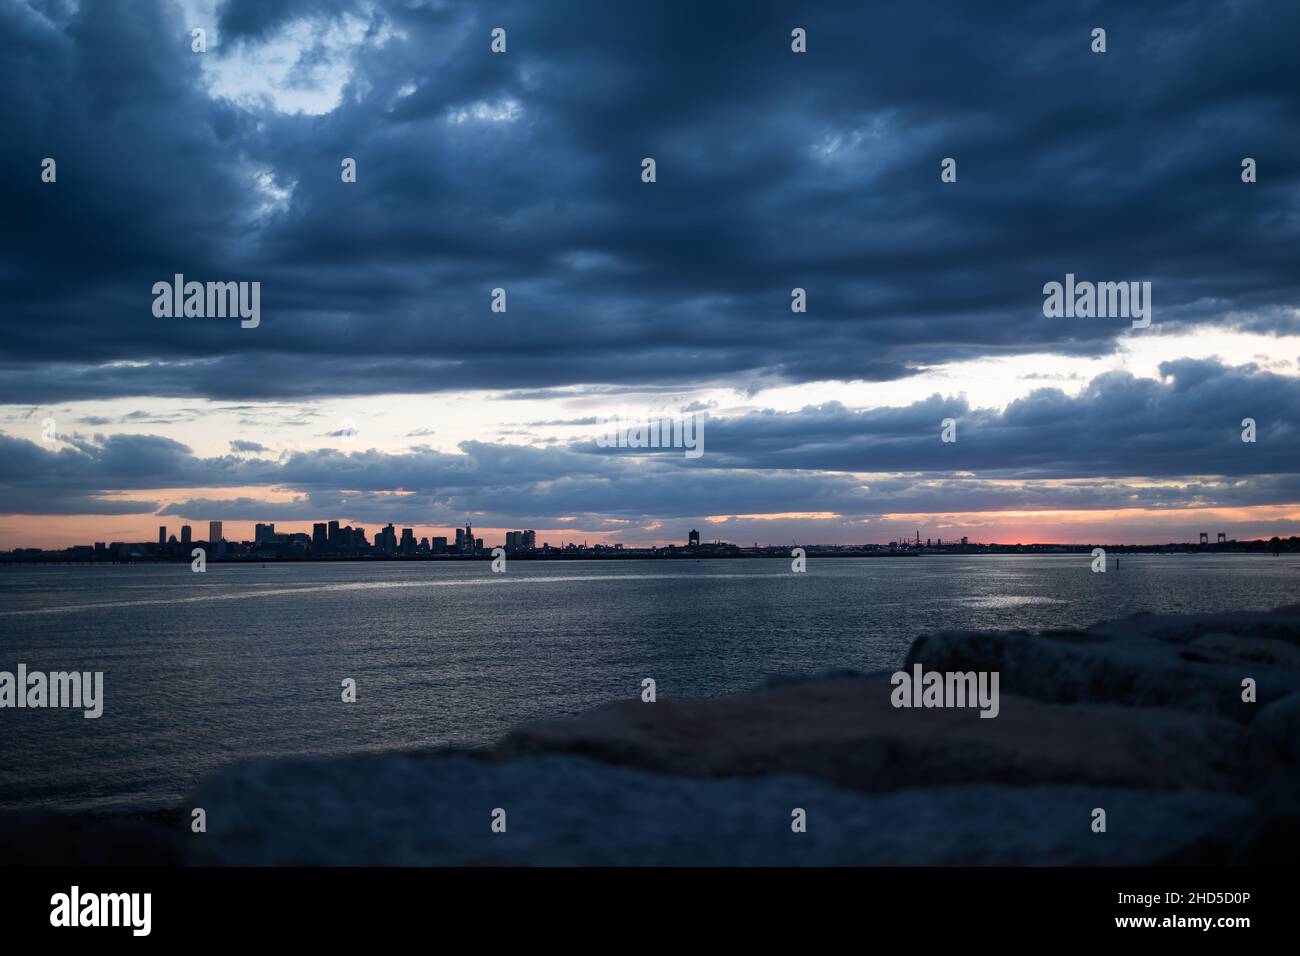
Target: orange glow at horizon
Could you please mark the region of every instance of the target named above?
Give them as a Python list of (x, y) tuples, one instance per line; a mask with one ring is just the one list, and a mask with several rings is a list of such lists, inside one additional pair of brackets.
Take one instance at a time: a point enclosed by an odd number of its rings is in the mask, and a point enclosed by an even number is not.
[[(923, 538), (954, 540), (964, 536), (977, 543), (1146, 544), (1193, 541), (1201, 530), (1213, 539), (1219, 531), (1243, 540), (1300, 534), (1300, 503), (1246, 508), (1214, 508), (1171, 510), (1138, 509), (975, 512), (926, 514), (892, 513), (865, 520), (844, 517), (829, 511), (707, 516), (673, 521), (624, 522), (619, 530), (585, 530), (576, 522), (568, 527), (536, 528), (538, 544), (621, 543), (629, 547), (684, 543), (692, 521), (710, 527), (714, 537), (743, 544), (784, 542), (793, 536), (806, 543), (845, 544), (878, 543), (912, 538), (919, 529)], [(179, 538), (181, 524), (191, 524), (195, 540), (207, 537), (207, 521), (143, 513), (127, 515), (0, 515), (0, 550), (30, 547), (59, 548), (102, 541), (154, 542), (161, 524)], [(263, 520), (275, 523), (279, 532), (310, 533), (313, 522), (333, 520), (334, 515), (284, 521), (269, 513)], [(254, 521), (221, 519), (227, 540), (252, 540)], [(522, 528), (475, 525), (475, 534), (489, 546), (504, 542), (505, 532)], [(412, 527), (416, 537), (454, 536), (455, 525), (393, 524)], [(268, 493), (260, 489), (223, 489), (223, 497), (256, 496), (268, 501)], [(342, 523), (364, 526), (370, 541), (383, 524), (337, 516)], [(113, 496), (113, 500), (166, 501), (167, 494), (159, 493)], [(288, 503), (299, 495), (279, 491), (275, 496)], [(201, 490), (190, 489), (187, 497), (205, 497)]]

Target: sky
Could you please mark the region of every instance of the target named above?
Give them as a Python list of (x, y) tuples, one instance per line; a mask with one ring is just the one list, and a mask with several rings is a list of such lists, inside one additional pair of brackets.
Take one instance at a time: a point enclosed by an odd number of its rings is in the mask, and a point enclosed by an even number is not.
[[(491, 542), (510, 529), (536, 529), (539, 542), (684, 543), (687, 533), (744, 544), (887, 542), (901, 536), (1007, 542), (1142, 543), (1300, 534), (1300, 59), (1300, 6), (1278, 3), (735, 2), (244, 0), (109, 4), (21, 0), (0, 5), (0, 204), (0, 549), (156, 539), (158, 527), (224, 521), (227, 538), (250, 537), (253, 521), (297, 532), (326, 519), (440, 535), (468, 520)], [(1151, 320), (1044, 315), (1044, 284), (1077, 280), (1150, 283)], [(156, 314), (154, 283), (259, 282), (260, 321)], [(705, 451), (602, 447), (607, 422), (688, 417), (702, 425)], [(806, 312), (792, 311), (793, 289), (805, 289)]]

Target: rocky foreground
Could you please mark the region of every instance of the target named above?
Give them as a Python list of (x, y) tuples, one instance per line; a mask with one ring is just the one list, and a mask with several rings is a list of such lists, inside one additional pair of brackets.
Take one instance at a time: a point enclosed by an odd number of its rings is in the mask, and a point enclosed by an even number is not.
[[(842, 674), (776, 683), (752, 693), (708, 700), (627, 700), (576, 717), (521, 726), (491, 750), (258, 761), (218, 771), (175, 815), (103, 819), (23, 815), (0, 819), (0, 854), (15, 862), (125, 862), (234, 865), (475, 865), (1103, 865), (1294, 864), (1300, 847), (1300, 605), (1268, 613), (1133, 617), (1080, 630), (1045, 632), (947, 632), (918, 638), (902, 665), (932, 671), (997, 671), (1001, 682), (998, 717), (984, 720), (976, 709), (911, 709), (892, 706), (890, 673)], [(207, 833), (189, 833), (189, 807), (207, 810)], [(1097, 810), (1105, 810), (1105, 832), (1097, 832)], [(505, 833), (491, 826), (503, 809)], [(794, 830), (801, 809), (807, 830)]]

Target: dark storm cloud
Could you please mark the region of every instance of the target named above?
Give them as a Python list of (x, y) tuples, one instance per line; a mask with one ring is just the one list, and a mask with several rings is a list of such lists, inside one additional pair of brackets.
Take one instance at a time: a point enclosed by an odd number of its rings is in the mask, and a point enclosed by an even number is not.
[[(963, 399), (938, 396), (903, 407), (853, 411), (835, 403), (788, 413), (768, 411), (711, 422), (706, 432), (712, 466), (852, 471), (975, 472), (983, 478), (1043, 479), (1148, 477), (1167, 478), (1201, 474), (1247, 476), (1300, 472), (1300, 380), (1247, 366), (1232, 369), (1217, 362), (1185, 359), (1161, 364), (1161, 382), (1115, 371), (1097, 377), (1076, 397), (1055, 388), (1042, 388), (1010, 403), (1005, 410), (971, 409)], [(941, 422), (949, 417), (956, 421), (956, 442), (941, 442)], [(1256, 421), (1256, 442), (1242, 442), (1244, 418)]]
[[(589, 444), (540, 447), (464, 441), (457, 455), (419, 446), (402, 453), (321, 449), (288, 453), (275, 460), (237, 455), (198, 459), (182, 443), (152, 435), (76, 436), (57, 449), (0, 434), (0, 498), (11, 513), (44, 513), (42, 494), (55, 495), (63, 509), (79, 504), (90, 514), (114, 493), (146, 489), (275, 487), (291, 494), (291, 502), (242, 496), (172, 500), (160, 513), (197, 519), (212, 515), (258, 520), (347, 516), (365, 522), (456, 523), (466, 512), (484, 516), (486, 523), (544, 527), (578, 517), (586, 530), (616, 529), (619, 522), (708, 515), (828, 512), (859, 519), (885, 514), (1138, 508), (1243, 507), (1300, 501), (1300, 445), (1291, 422), (1300, 414), (1300, 382), (1256, 369), (1182, 360), (1162, 367), (1162, 382), (1113, 373), (1096, 378), (1077, 398), (1044, 388), (998, 412), (969, 410), (961, 400), (937, 397), (899, 408), (855, 412), (833, 404), (788, 414), (772, 412), (704, 422), (705, 456), (691, 461), (675, 450), (644, 453)], [(957, 418), (957, 443), (940, 442), (940, 421)], [(1258, 442), (1242, 443), (1240, 420), (1257, 418)]]
[(35, 491), (45, 488), (49, 493), (100, 494), (166, 487), (201, 487), (211, 484), (224, 486), (272, 481), (275, 471), (271, 462), (232, 455), (203, 459), (195, 458), (187, 445), (162, 436), (123, 434), (106, 436), (60, 435), (62, 446), (49, 447), (0, 433), (0, 511), (19, 514), (19, 509), (10, 508), (11, 495), (22, 489)]
[[(359, 22), (362, 36), (338, 107), (325, 116), (291, 115), (209, 96), (179, 9), (142, 4), (128, 17), (104, 4), (0, 9), (0, 79), (7, 114), (0, 168), (3, 345), (0, 349), (0, 403), (143, 395), (255, 399), (488, 387), (541, 390), (572, 385), (895, 379), (934, 362), (1024, 351), (1105, 352), (1127, 322), (1042, 318), (1041, 285), (1070, 271), (1082, 278), (1153, 281), (1157, 322), (1240, 321), (1260, 330), (1294, 330), (1300, 165), (1300, 67), (1293, 50), (1300, 9), (1282, 4), (1201, 3), (1009, 9), (1003, 4), (581, 3), (415, 4), (235, 1), (220, 7), (210, 59), (256, 50), (305, 16), (324, 26)], [(153, 318), (151, 284), (179, 272), (194, 280), (260, 280), (263, 323)], [(288, 82), (298, 85), (333, 54), (313, 39)], [(1087, 33), (1098, 24), (1109, 29), (1109, 53), (1090, 54)], [(1241, 185), (1238, 164), (1248, 154), (1260, 162), (1260, 183)], [(489, 29), (508, 28), (510, 53), (488, 53)], [(809, 54), (789, 53), (789, 29), (808, 28)], [(508, 288), (509, 313), (488, 312), (489, 290)], [(939, 160), (957, 157), (958, 183), (939, 184)], [(808, 289), (809, 313), (789, 312), (791, 287)], [(358, 159), (358, 183), (339, 182), (341, 157)], [(57, 185), (38, 181), (44, 156), (59, 160)], [(660, 181), (641, 184), (639, 161), (655, 156)], [(284, 204), (255, 186), (258, 178), (289, 194)]]
[(262, 37), (291, 21), (302, 18), (336, 21), (344, 13), (357, 8), (358, 4), (340, 0), (258, 0), (258, 2), (227, 2), (218, 9), (218, 20), (222, 36), (232, 43), (244, 42)]

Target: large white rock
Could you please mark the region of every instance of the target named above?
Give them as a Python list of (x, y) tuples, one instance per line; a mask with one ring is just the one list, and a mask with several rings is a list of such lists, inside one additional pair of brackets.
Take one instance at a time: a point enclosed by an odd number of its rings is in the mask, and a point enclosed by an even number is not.
[[(1092, 787), (943, 787), (864, 796), (809, 779), (782, 775), (744, 780), (675, 778), (562, 755), (497, 763), (458, 755), (410, 757), (378, 756), (263, 761), (222, 770), (204, 784), (192, 802), (208, 810), (208, 832), (188, 840), (191, 863), (243, 865), (919, 865), (1133, 865), (1224, 862), (1252, 804), (1241, 797)], [(798, 807), (807, 811), (807, 833), (791, 832), (791, 810)], [(507, 832), (492, 833), (489, 825), (493, 808), (506, 809)], [(1107, 833), (1091, 832), (1092, 810), (1099, 806), (1107, 812)]]

